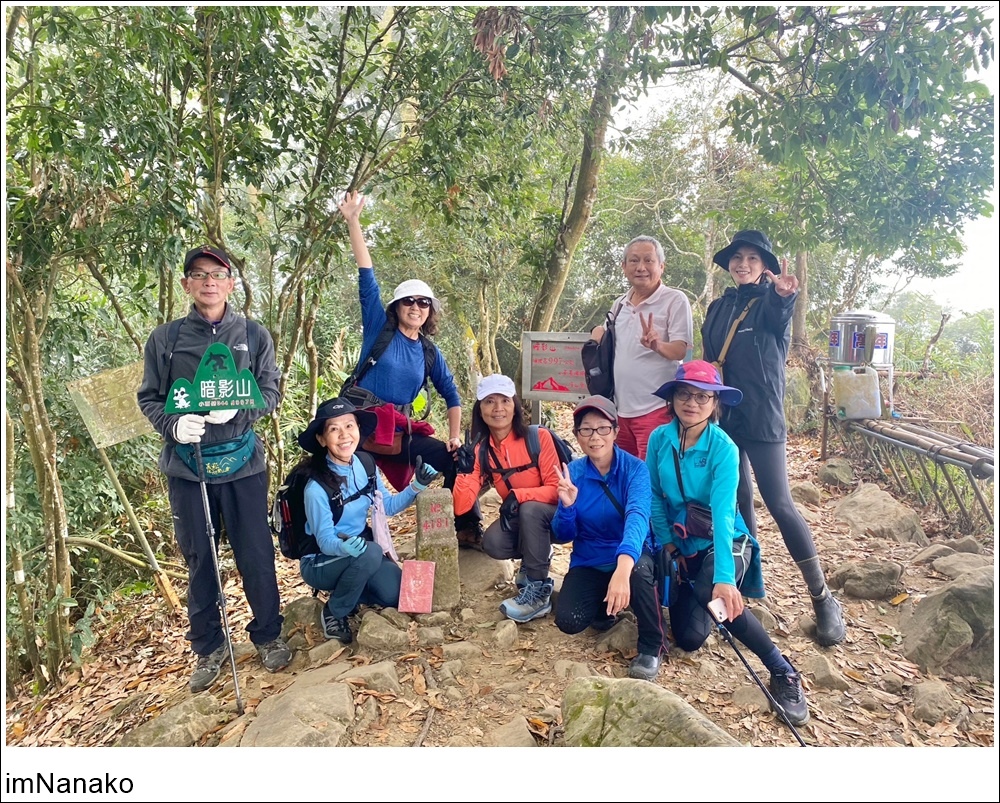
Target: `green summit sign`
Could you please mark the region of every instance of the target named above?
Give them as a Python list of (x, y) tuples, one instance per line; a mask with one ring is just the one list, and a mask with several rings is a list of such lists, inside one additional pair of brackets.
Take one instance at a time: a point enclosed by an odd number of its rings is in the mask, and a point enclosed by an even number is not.
[(266, 404), (250, 368), (237, 372), (231, 350), (224, 343), (214, 343), (206, 349), (192, 382), (182, 377), (177, 379), (170, 388), (164, 409), (167, 414), (206, 413), (214, 410), (247, 409), (266, 409)]

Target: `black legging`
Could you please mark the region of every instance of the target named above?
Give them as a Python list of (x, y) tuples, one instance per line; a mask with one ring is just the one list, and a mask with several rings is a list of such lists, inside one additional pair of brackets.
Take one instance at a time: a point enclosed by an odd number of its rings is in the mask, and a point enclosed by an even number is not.
[[(677, 601), (668, 608), (671, 628), (677, 647), (688, 652), (697, 651), (716, 628), (716, 624), (705, 607), (711, 599), (714, 586), (714, 552), (702, 551), (686, 559), (685, 579), (690, 578), (691, 582), (681, 581)], [(756, 655), (762, 658), (771, 653), (775, 646), (756, 617), (745, 608), (739, 617), (726, 623), (727, 629)], [(736, 559), (736, 586), (740, 585), (747, 563)]]
[(810, 559), (817, 555), (815, 544), (806, 521), (796, 508), (790, 492), (786, 463), (786, 445), (784, 441), (775, 443), (734, 439), (740, 454), (740, 475), (737, 495), (738, 507), (752, 535), (756, 538), (757, 529), (753, 501), (753, 487), (751, 479), (751, 468), (763, 501), (779, 530), (789, 553), (797, 563)]
[[(613, 572), (585, 566), (577, 566), (569, 569), (565, 576), (556, 604), (555, 623), (562, 632), (572, 635), (583, 631), (594, 621), (606, 616), (607, 604), (604, 600)], [(659, 656), (664, 647), (664, 635), (661, 602), (654, 578), (654, 564), (650, 554), (643, 553), (630, 574), (630, 601), (629, 605), (636, 617), (638, 633), (637, 651), (642, 654)]]

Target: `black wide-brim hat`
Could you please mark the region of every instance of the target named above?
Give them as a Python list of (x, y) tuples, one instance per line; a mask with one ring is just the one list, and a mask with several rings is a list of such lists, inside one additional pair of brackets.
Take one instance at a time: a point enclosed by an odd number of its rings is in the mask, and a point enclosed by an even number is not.
[(730, 258), (741, 245), (749, 245), (760, 251), (767, 266), (776, 275), (782, 273), (779, 261), (773, 252), (772, 243), (764, 233), (756, 230), (742, 230), (735, 234), (730, 244), (715, 254), (713, 258), (714, 263), (728, 271)]
[(320, 405), (314, 418), (302, 433), (297, 438), (298, 443), (304, 450), (316, 455), (323, 454), (326, 450), (317, 439), (317, 435), (321, 433), (324, 425), (327, 420), (350, 414), (355, 416), (359, 426), (361, 443), (365, 441), (375, 430), (377, 422), (376, 414), (371, 412), (359, 410), (350, 402), (340, 397), (325, 401)]

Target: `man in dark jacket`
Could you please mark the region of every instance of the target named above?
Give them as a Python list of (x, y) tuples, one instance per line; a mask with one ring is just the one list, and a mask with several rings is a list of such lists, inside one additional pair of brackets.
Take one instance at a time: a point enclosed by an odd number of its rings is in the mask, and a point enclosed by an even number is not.
[[(237, 314), (226, 302), (235, 285), (229, 256), (221, 249), (203, 246), (187, 252), (181, 285), (194, 302), (186, 318), (156, 327), (145, 344), (143, 381), (137, 395), (140, 408), (164, 440), (158, 466), (167, 476), (175, 536), (189, 569), (188, 609), (189, 627), (187, 637), (198, 660), (188, 686), (195, 694), (212, 686), (228, 653), (219, 610), (219, 589), (209, 539), (197, 467), (186, 462), (177, 445), (200, 443), (204, 446), (226, 442), (245, 447), (237, 468), (226, 474), (208, 476), (205, 483), (215, 533), (223, 521), (254, 618), (247, 627), (265, 668), (272, 673), (287, 667), (292, 654), (280, 636), (282, 620), (275, 568), (274, 547), (267, 519), (268, 491), (264, 449), (251, 430), (254, 421), (275, 409), (279, 400), (279, 377), (271, 337), (265, 328)], [(193, 380), (206, 348), (215, 343), (224, 343), (232, 352), (237, 372), (250, 367), (267, 409), (214, 410), (206, 415), (165, 413), (168, 390), (178, 377)]]

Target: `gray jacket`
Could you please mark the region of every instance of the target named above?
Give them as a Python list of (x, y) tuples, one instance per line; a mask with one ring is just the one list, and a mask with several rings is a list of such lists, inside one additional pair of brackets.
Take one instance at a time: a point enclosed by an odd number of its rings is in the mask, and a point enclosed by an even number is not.
[[(173, 426), (178, 416), (165, 414), (166, 395), (160, 394), (161, 378), (164, 371), (168, 372), (167, 392), (177, 378), (193, 379), (205, 351), (212, 343), (224, 343), (232, 352), (237, 371), (251, 367), (267, 408), (240, 410), (228, 423), (216, 425), (208, 424), (201, 445), (238, 438), (251, 428), (254, 421), (275, 410), (280, 400), (279, 385), (280, 373), (277, 369), (272, 339), (265, 328), (235, 313), (229, 303), (221, 323), (213, 325), (202, 317), (193, 306), (180, 327), (171, 359), (168, 354), (169, 323), (158, 326), (150, 335), (145, 346), (143, 379), (137, 394), (139, 408), (163, 438), (164, 444), (159, 457), (158, 467), (167, 475), (194, 481), (199, 479), (174, 452)], [(262, 442), (258, 439), (253, 458), (241, 469), (227, 476), (206, 480), (211, 483), (224, 483), (262, 472), (266, 467), (266, 456)], [(251, 325), (257, 328), (256, 352), (250, 361), (248, 329)]]

